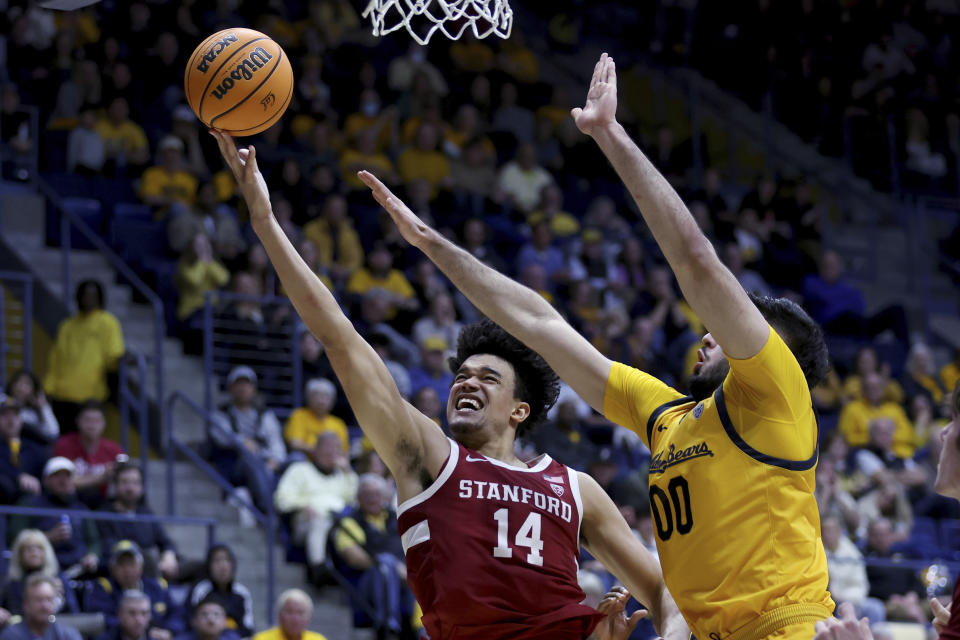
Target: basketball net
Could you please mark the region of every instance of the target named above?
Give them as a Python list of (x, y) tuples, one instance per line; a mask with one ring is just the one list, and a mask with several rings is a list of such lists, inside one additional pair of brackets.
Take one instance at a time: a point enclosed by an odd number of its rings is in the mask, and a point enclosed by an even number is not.
[(508, 0), (371, 0), (361, 15), (365, 18), (369, 16), (372, 22), (374, 36), (383, 36), (404, 27), (419, 44), (426, 45), (432, 36), (438, 30), (451, 40), (458, 40), (469, 27), (476, 38), (481, 39), (493, 34), (505, 39), (509, 37), (512, 29), (513, 13)]

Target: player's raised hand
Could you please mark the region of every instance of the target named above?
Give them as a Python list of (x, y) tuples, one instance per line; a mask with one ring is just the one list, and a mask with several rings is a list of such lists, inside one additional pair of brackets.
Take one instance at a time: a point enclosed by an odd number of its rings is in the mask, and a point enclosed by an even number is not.
[(210, 133), (216, 138), (222, 156), (236, 179), (249, 210), (251, 225), (269, 219), (273, 216), (269, 195), (269, 190), (262, 175), (257, 166), (255, 148), (251, 145), (244, 149), (238, 149), (232, 137), (223, 131), (211, 129)]
[(640, 620), (648, 614), (647, 610), (641, 609), (636, 611), (628, 618), (626, 614), (626, 605), (630, 598), (630, 594), (625, 588), (617, 586), (612, 588), (604, 597), (597, 608), (599, 612), (607, 616), (595, 629), (589, 640), (626, 640), (636, 627)]
[(388, 212), (404, 239), (412, 245), (419, 248), (426, 239), (429, 228), (423, 221), (398, 198), (374, 175), (368, 171), (362, 170), (357, 173), (360, 180), (370, 187), (376, 201)]
[(867, 618), (857, 620), (853, 606), (846, 601), (839, 606), (840, 619), (832, 617), (816, 623), (814, 640), (874, 640)]
[(612, 124), (616, 121), (617, 99), (617, 86), (615, 61), (604, 52), (595, 67), (586, 99), (584, 108), (574, 108), (571, 112), (577, 126), (584, 134), (591, 135), (600, 128)]

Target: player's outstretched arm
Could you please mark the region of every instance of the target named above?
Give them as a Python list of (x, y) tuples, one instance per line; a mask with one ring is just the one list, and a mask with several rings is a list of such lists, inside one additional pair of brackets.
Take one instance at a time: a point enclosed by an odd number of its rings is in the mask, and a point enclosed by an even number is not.
[(689, 627), (680, 612), (666, 586), (658, 563), (642, 545), (630, 529), (614, 503), (594, 479), (587, 474), (578, 471), (578, 477), (584, 513), (581, 528), (581, 534), (584, 546), (650, 611), (655, 628), (665, 640), (688, 640), (690, 632)]
[(371, 189), (376, 200), (389, 214), (405, 239), (423, 252), (480, 311), (522, 342), (542, 356), (564, 381), (571, 385), (582, 398), (598, 411), (603, 412), (603, 397), (612, 363), (570, 326), (542, 296), (482, 263), (469, 253), (461, 249), (424, 223), (372, 173), (362, 170), (358, 175)]
[(223, 156), (234, 175), (249, 208), (251, 224), (262, 243), (291, 301), (308, 328), (322, 343), (360, 425), (397, 480), (401, 496), (413, 496), (421, 489), (416, 486), (425, 471), (435, 478), (450, 451), (447, 440), (437, 426), (403, 399), (385, 365), (369, 344), (358, 334), (328, 289), (303, 261), (273, 216), (267, 185), (257, 167), (255, 148), (238, 149), (227, 133), (213, 131)]
[(769, 334), (768, 325), (733, 275), (720, 261), (714, 249), (677, 193), (642, 152), (616, 120), (617, 98), (615, 61), (604, 53), (596, 65), (584, 107), (573, 109), (572, 114), (579, 129), (594, 139), (629, 190), (677, 278), (686, 299), (727, 355), (740, 359), (750, 357), (759, 352), (766, 342)]

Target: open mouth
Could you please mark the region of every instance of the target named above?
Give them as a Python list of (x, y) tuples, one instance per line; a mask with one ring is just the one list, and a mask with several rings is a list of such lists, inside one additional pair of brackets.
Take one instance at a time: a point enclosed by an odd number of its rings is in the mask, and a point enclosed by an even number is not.
[(455, 406), (457, 413), (465, 413), (479, 411), (483, 406), (479, 399), (469, 396), (461, 396), (457, 401)]

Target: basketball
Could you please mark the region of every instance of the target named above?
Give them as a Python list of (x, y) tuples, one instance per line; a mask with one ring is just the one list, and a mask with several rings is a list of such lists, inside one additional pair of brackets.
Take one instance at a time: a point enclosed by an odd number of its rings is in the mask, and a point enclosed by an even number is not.
[(249, 136), (264, 131), (278, 121), (291, 101), (294, 83), (292, 70), (289, 59), (281, 47), (266, 34), (246, 28), (233, 28), (220, 31), (208, 37), (196, 47), (187, 64), (184, 81), (186, 98), (190, 107), (206, 126), (223, 130), (235, 136)]

